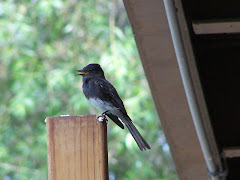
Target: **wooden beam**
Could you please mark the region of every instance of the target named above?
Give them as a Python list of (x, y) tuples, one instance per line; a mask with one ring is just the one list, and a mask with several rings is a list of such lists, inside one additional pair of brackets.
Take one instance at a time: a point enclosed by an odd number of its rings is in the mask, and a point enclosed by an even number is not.
[(240, 147), (230, 147), (228, 148), (224, 148), (223, 151), (223, 156), (227, 158), (231, 158), (240, 157)]
[(108, 166), (107, 143), (107, 128), (105, 122), (99, 122), (94, 114), (90, 116), (73, 116), (53, 117), (49, 117), (46, 119), (47, 127), (48, 160), (48, 172), (49, 180), (86, 180), (84, 179), (93, 180), (108, 180)]
[(239, 21), (233, 22), (221, 22), (207, 21), (209, 22), (203, 21), (205, 22), (193, 22), (193, 29), (196, 35), (197, 34), (215, 34), (232, 33), (239, 33), (240, 31), (240, 23)]

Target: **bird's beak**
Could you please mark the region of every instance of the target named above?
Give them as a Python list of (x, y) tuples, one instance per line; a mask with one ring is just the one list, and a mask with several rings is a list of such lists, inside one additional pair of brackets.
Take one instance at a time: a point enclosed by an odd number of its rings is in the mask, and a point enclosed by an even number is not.
[(83, 76), (88, 74), (88, 72), (87, 71), (79, 70), (75, 70), (80, 73), (76, 75), (82, 75)]

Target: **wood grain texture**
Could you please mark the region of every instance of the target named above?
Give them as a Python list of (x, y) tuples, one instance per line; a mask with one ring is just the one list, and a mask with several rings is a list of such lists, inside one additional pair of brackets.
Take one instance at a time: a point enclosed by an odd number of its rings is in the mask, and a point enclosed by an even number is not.
[(47, 134), (48, 156), (48, 172), (49, 180), (108, 180), (108, 165), (107, 142), (107, 127), (105, 122), (101, 122), (97, 121), (96, 116), (92, 115), (93, 116), (76, 116), (54, 117), (49, 117), (46, 119), (47, 127)]

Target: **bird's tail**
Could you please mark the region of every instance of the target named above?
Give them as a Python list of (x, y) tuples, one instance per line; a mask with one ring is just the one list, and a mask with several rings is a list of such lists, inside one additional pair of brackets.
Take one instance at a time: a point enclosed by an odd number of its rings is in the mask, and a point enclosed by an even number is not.
[(125, 124), (128, 129), (136, 142), (140, 150), (142, 151), (143, 149), (146, 150), (146, 148), (149, 149), (151, 149), (149, 145), (141, 135), (135, 126), (132, 121), (127, 121)]

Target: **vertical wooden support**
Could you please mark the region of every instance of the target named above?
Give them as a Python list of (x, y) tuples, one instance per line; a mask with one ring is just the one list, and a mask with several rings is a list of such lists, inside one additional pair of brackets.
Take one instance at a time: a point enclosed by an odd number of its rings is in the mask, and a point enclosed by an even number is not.
[(106, 122), (101, 122), (97, 121), (95, 115), (90, 116), (73, 116), (53, 117), (49, 117), (46, 119), (47, 127), (47, 134), (48, 156), (48, 172), (49, 180), (108, 180), (108, 165), (107, 142), (107, 129)]

